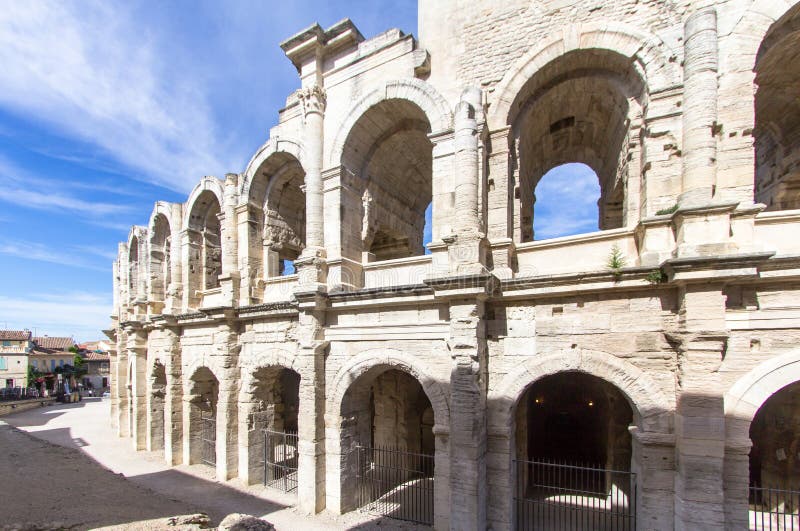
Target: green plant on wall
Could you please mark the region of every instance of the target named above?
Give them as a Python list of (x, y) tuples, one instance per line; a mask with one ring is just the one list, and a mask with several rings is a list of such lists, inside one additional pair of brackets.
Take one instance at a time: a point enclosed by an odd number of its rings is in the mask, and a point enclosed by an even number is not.
[(645, 278), (651, 285), (654, 285), (665, 282), (668, 280), (666, 273), (662, 269), (657, 269), (650, 272)]
[(618, 278), (621, 274), (621, 270), (626, 264), (626, 259), (624, 255), (617, 244), (614, 244), (611, 249), (609, 256), (606, 263), (606, 267), (611, 270), (613, 274)]

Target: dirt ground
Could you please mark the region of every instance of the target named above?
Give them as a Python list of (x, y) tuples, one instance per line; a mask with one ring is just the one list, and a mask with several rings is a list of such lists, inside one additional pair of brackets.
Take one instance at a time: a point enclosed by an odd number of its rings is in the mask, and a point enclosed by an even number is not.
[(0, 417), (0, 525), (0, 529), (165, 529), (176, 531), (179, 527), (167, 526), (164, 519), (171, 516), (203, 512), (210, 516), (212, 525), (216, 525), (228, 514), (236, 512), (256, 515), (272, 522), (279, 531), (350, 529), (416, 530), (425, 528), (355, 512), (342, 516), (324, 513), (311, 517), (300, 514), (292, 507), (293, 497), (258, 486), (245, 486), (234, 480), (222, 483), (215, 480), (210, 468), (200, 465), (167, 467), (160, 452), (137, 452), (132, 449), (130, 439), (121, 439), (112, 432), (109, 422), (109, 401), (95, 398), (75, 404), (61, 404)]

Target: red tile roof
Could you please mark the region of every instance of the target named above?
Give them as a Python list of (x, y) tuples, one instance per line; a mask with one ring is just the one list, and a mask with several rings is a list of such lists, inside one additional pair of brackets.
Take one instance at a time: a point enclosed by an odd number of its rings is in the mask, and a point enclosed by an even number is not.
[(31, 332), (28, 330), (0, 330), (0, 340), (29, 340), (31, 337)]
[(82, 352), (82, 356), (85, 360), (94, 361), (109, 361), (109, 355), (105, 353), (100, 353), (92, 351)]
[(42, 336), (40, 337), (34, 337), (33, 341), (39, 349), (58, 350), (63, 350), (65, 351), (76, 344), (73, 338), (69, 337), (47, 336)]
[(34, 347), (28, 354), (32, 356), (74, 356), (74, 353), (67, 351), (60, 350), (56, 349), (43, 349)]

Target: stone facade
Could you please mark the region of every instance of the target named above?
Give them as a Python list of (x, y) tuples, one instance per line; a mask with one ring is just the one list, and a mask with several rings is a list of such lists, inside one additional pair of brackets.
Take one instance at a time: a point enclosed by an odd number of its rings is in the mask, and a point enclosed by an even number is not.
[[(261, 481), (262, 428), (298, 432), (298, 506), (307, 513), (355, 509), (355, 447), (382, 446), (434, 455), (433, 519), (436, 529), (511, 529), (516, 515), (514, 495), (525, 481), (517, 463), (542, 457), (586, 459), (636, 474), (635, 516), (639, 529), (746, 529), (751, 436), (769, 438), (771, 421), (794, 425), (786, 441), (757, 442), (761, 455), (797, 447), (797, 396), (776, 396), (762, 421), (753, 420), (770, 397), (800, 380), (800, 209), (799, 167), (800, 6), (785, 0), (699, 1), (421, 0), (420, 40), (393, 29), (366, 41), (348, 19), (324, 30), (316, 24), (281, 44), (300, 74), (301, 88), (289, 97), (267, 139), (242, 173), (201, 179), (184, 204), (156, 203), (148, 227), (134, 227), (115, 261), (112, 370), (112, 422), (139, 449), (163, 449), (170, 464), (202, 462), (204, 438), (213, 437), (217, 478)], [(585, 162), (599, 177), (598, 232), (540, 241), (533, 234), (536, 183), (549, 169), (566, 162)], [(762, 478), (799, 473), (771, 457), (763, 459)], [(424, 254), (422, 230), (430, 207), (433, 238)], [(624, 255), (625, 267), (608, 269), (608, 257), (615, 246)], [(545, 410), (571, 422), (573, 439), (555, 423)]]

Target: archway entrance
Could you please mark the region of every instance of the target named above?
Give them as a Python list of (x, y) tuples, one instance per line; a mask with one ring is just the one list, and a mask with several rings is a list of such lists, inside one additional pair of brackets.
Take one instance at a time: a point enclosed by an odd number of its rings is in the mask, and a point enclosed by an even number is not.
[(402, 371), (388, 367), (375, 367), (358, 378), (345, 393), (341, 408), (341, 439), (345, 457), (341, 478), (343, 511), (359, 508), (394, 518), (432, 525), (434, 514), (434, 461), (435, 451), (433, 429), (434, 414), (430, 401), (420, 383), (413, 377)]
[(164, 450), (165, 434), (165, 400), (167, 383), (165, 367), (159, 362), (155, 362), (153, 368), (151, 378), (150, 405), (150, 450)]
[(751, 424), (749, 433), (752, 445), (749, 457), (750, 471), (750, 490), (749, 494), (750, 514), (750, 529), (800, 529), (800, 427), (800, 382), (795, 382), (781, 389), (767, 399), (757, 412)]
[(219, 384), (217, 379), (208, 368), (200, 367), (191, 378), (190, 401), (190, 415), (189, 419), (190, 425), (190, 464), (201, 463), (209, 466), (216, 467), (216, 427), (217, 407), (219, 396)]
[(276, 366), (258, 368), (254, 373), (252, 382), (247, 397), (249, 401), (248, 430), (248, 477), (250, 483), (260, 482), (265, 485), (287, 492), (297, 492), (298, 452), (298, 419), (300, 375), (295, 371)]
[(545, 377), (532, 384), (520, 398), (515, 411), (515, 521), (517, 529), (633, 529), (635, 522), (635, 476), (631, 472), (632, 443), (628, 428), (633, 420), (633, 412), (626, 398), (616, 387), (599, 378), (579, 372), (566, 372)]

